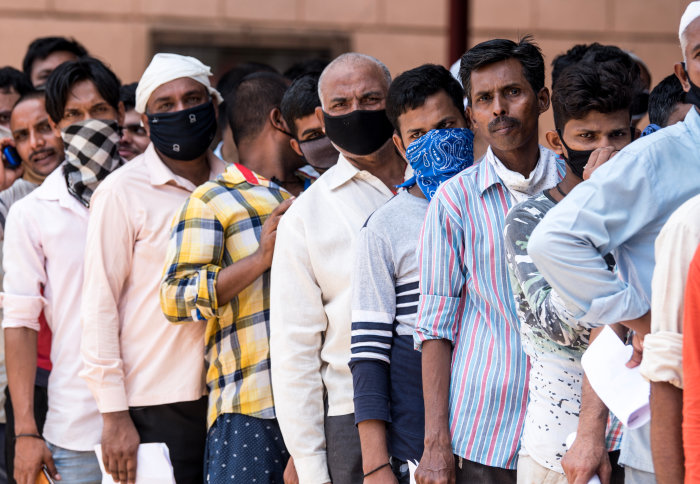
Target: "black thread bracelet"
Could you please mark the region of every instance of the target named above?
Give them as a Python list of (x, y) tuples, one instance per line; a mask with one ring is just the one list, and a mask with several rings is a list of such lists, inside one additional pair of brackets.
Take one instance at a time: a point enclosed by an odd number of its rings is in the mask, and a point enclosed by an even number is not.
[(25, 437), (29, 437), (37, 439), (44, 440), (44, 439), (41, 435), (32, 433), (21, 433), (19, 434), (14, 436), (14, 440), (15, 442), (18, 438)]
[(385, 467), (390, 466), (390, 462), (386, 462), (388, 463), (383, 464), (367, 473), (363, 475), (363, 478), (366, 478), (372, 474), (380, 470)]

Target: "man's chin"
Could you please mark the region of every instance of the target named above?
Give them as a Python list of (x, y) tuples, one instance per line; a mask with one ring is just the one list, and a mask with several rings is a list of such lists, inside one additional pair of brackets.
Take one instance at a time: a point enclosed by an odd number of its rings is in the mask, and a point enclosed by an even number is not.
[(135, 157), (139, 154), (132, 150), (126, 149), (119, 149), (118, 152), (120, 156), (121, 157), (127, 160), (129, 160)]

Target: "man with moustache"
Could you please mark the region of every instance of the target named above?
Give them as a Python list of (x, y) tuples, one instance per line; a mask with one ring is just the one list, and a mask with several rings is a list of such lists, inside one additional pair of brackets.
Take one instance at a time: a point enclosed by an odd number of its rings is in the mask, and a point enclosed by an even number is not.
[(139, 443), (164, 442), (168, 447), (176, 481), (180, 484), (202, 483), (206, 425), (207, 400), (204, 382), (204, 325), (174, 326), (162, 314), (159, 302), (160, 279), (172, 221), (177, 211), (195, 188), (223, 172), (225, 163), (214, 156), (209, 147), (216, 133), (216, 104), (221, 101), (220, 95), (209, 83), (210, 69), (195, 58), (173, 54), (156, 54), (140, 79), (136, 94), (136, 108), (152, 142), (143, 155), (130, 162), (99, 186), (92, 197), (85, 252), (85, 276), (82, 299), (82, 352), (84, 367), (82, 374), (94, 396), (103, 419), (102, 454), (107, 472), (120, 482), (135, 482), (137, 468), (136, 455)]
[[(44, 464), (52, 476), (66, 482), (99, 483), (102, 475), (93, 449), (100, 439), (101, 420), (93, 398), (86, 384), (78, 377), (83, 361), (75, 350), (80, 341), (80, 304), (85, 235), (88, 221), (90, 193), (111, 172), (124, 164), (117, 152), (118, 127), (123, 117), (123, 110), (119, 102), (119, 79), (97, 59), (83, 58), (60, 65), (51, 75), (47, 84), (48, 108), (44, 108), (44, 93), (32, 95), (16, 104), (11, 123), (15, 143), (20, 154), (32, 151), (34, 171), (49, 173), (65, 156), (65, 163), (47, 177), (40, 187), (13, 205), (8, 215), (3, 264), (6, 270), (3, 295), (4, 315), (3, 325), (7, 346), (7, 364), (9, 385), (14, 411), (15, 445), (14, 478), (21, 484), (34, 482)], [(34, 386), (38, 352), (42, 349), (42, 313), (46, 316), (51, 344), (48, 405), (49, 409), (43, 429), (35, 413), (38, 391)], [(73, 90), (79, 85), (93, 90), (98, 104), (105, 106), (97, 118), (89, 114), (79, 121), (66, 114), (77, 108)], [(65, 155), (61, 138), (65, 141)]]
[(119, 153), (121, 157), (128, 161), (143, 153), (151, 142), (141, 121), (141, 116), (135, 109), (135, 94), (137, 83), (132, 83), (127, 85), (123, 85), (120, 90), (120, 99), (124, 105), (125, 111), (125, 116), (119, 146)]
[(14, 106), (10, 121), (10, 129), (12, 136), (3, 146), (14, 146), (17, 151), (22, 162), (23, 175), (8, 189), (0, 192), (0, 238), (3, 233), (8, 210), (12, 204), (38, 187), (44, 180), (64, 159), (63, 143), (61, 137), (56, 135), (51, 128), (45, 106), (45, 93), (41, 91), (33, 91), (21, 97)]
[(472, 128), (490, 144), (484, 159), (442, 185), (429, 206), (418, 250), (420, 269), (420, 303), (414, 338), (416, 347), (422, 350), (422, 359), (425, 414), (425, 449), (415, 476), (420, 484), (476, 482), (499, 484), (516, 482), (517, 456), (527, 401), (527, 358), (521, 346), (518, 315), (509, 280), (503, 236), (506, 214), (511, 206), (558, 183), (566, 170), (552, 151), (538, 145), (538, 117), (549, 108), (549, 91), (544, 86), (544, 63), (540, 49), (528, 35), (517, 42), (504, 39), (489, 40), (469, 49), (462, 58), (460, 73), (469, 102), (467, 113), (472, 122)]
[(353, 266), (353, 244), (368, 215), (394, 195), (394, 187), (404, 180), (407, 165), (394, 148), (392, 141), (393, 128), (385, 113), (386, 94), (391, 80), (389, 70), (375, 58), (360, 53), (347, 53), (338, 57), (326, 67), (319, 80), (319, 95), (322, 106), (315, 109), (326, 134), (340, 153), (339, 160), (292, 205), (279, 224), (272, 266), (270, 315), (272, 382), (278, 420), (288, 449), (294, 460), (300, 482), (311, 484), (333, 483), (340, 484), (361, 482), (363, 477), (359, 436), (354, 422), (353, 385), (348, 363), (350, 358), (351, 308), (351, 277)]

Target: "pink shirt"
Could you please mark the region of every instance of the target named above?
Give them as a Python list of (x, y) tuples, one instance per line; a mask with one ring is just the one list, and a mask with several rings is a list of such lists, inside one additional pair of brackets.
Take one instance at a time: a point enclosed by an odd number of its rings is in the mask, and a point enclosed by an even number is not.
[[(204, 373), (204, 324), (174, 325), (168, 322), (162, 314), (159, 301), (159, 290), (173, 217), (196, 186), (189, 181), (176, 175), (162, 162), (151, 143), (144, 153), (106, 178), (92, 195), (86, 245), (82, 311), (83, 338), (81, 347), (84, 367), (80, 374), (86, 381), (96, 400), (100, 413), (122, 411), (134, 406), (148, 406), (196, 400), (205, 394)], [(211, 179), (224, 171), (225, 163), (210, 153)]]
[(85, 382), (77, 377), (83, 363), (77, 351), (81, 336), (80, 313), (85, 238), (88, 222), (88, 210), (68, 192), (60, 166), (31, 194), (13, 204), (8, 215), (5, 234), (4, 255), (5, 278), (2, 299), (4, 310), (3, 328), (24, 327), (39, 331), (39, 317), (43, 309), (53, 336), (50, 356), (53, 366), (49, 379), (48, 394), (49, 407), (44, 430), (46, 440), (60, 447), (78, 451), (91, 451), (100, 440), (102, 423), (96, 404)]

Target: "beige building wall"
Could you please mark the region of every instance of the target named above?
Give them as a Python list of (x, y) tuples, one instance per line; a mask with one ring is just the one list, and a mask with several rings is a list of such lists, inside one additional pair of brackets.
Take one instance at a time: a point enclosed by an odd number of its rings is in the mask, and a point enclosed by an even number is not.
[[(456, 59), (447, 59), (449, 0), (120, 0), (106, 1), (84, 0), (0, 0), (0, 64), (19, 66), (28, 43), (37, 36), (64, 35), (75, 37), (95, 55), (108, 62), (125, 83), (137, 80), (153, 53), (154, 45), (166, 41), (195, 45), (288, 47), (328, 47), (334, 54), (346, 49), (368, 53), (384, 61), (395, 74), (426, 62), (449, 64)], [(618, 45), (639, 55), (650, 67), (653, 85), (672, 72), (673, 64), (681, 59), (676, 32), (679, 19), (689, 0), (469, 0), (469, 46), (492, 37), (513, 37), (532, 32), (544, 51), (548, 73), (552, 58), (576, 43), (596, 41)], [(543, 117), (543, 127), (551, 127), (551, 115)]]

